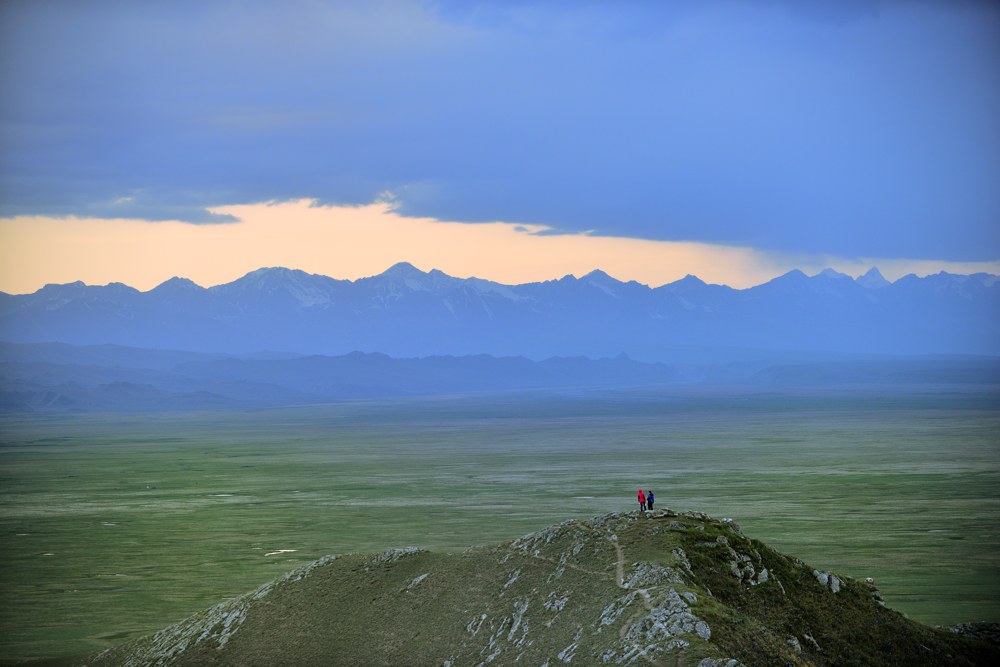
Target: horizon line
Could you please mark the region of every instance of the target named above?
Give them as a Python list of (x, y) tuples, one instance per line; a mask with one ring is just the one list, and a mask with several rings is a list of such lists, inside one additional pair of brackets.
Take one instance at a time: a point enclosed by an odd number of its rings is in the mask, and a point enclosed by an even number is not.
[(691, 273), (679, 279), (655, 286), (635, 280), (622, 280), (597, 267), (579, 275), (572, 273), (539, 281), (530, 281), (518, 283), (508, 283), (471, 275), (466, 277), (452, 275), (434, 267), (425, 271), (405, 259), (394, 263), (381, 272), (356, 278), (339, 278), (329, 275), (286, 266), (264, 266), (251, 270), (232, 280), (209, 285), (203, 285), (185, 276), (175, 275), (146, 290), (139, 289), (122, 281), (111, 281), (103, 284), (91, 283), (79, 280), (62, 283), (47, 283), (32, 292), (0, 292), (12, 296), (25, 296), (37, 293), (47, 288), (81, 284), (86, 287), (108, 287), (120, 284), (145, 295), (172, 281), (186, 281), (203, 290), (208, 290), (236, 283), (255, 273), (267, 271), (289, 271), (353, 284), (383, 276), (396, 269), (410, 268), (425, 276), (438, 273), (448, 278), (463, 281), (476, 280), (509, 287), (556, 282), (570, 278), (580, 281), (594, 274), (601, 274), (623, 285), (634, 283), (653, 290), (677, 284), (693, 278), (708, 286), (722, 287), (736, 291), (744, 291), (758, 287), (793, 274), (801, 274), (811, 279), (824, 275), (840, 276), (855, 282), (874, 271), (888, 286), (910, 277), (921, 279), (936, 275), (963, 277), (982, 275), (999, 278), (997, 274), (982, 272), (964, 274), (941, 271), (922, 274), (912, 272), (893, 280), (886, 279), (876, 265), (872, 265), (867, 271), (855, 276), (827, 267), (811, 275), (798, 268), (792, 269), (763, 282), (741, 288), (722, 283), (710, 283)]
[(0, 291), (27, 294), (51, 284), (65, 284), (81, 280), (94, 284), (126, 283), (147, 291), (173, 276), (187, 276), (198, 285), (225, 285), (260, 267), (281, 266), (351, 280), (377, 275), (377, 270), (401, 258), (457, 276), (494, 281), (504, 285), (537, 283), (567, 275), (582, 276), (594, 268), (649, 286), (663, 286), (691, 274), (710, 284), (744, 289), (763, 284), (796, 268), (810, 274), (828, 267), (854, 277), (874, 266), (892, 282), (909, 274), (926, 275), (944, 270), (961, 276), (982, 272), (1000, 275), (1000, 257), (990, 262), (817, 254), (683, 240), (668, 241), (575, 234), (552, 234), (552, 228), (501, 222), (471, 224), (402, 216), (384, 202), (361, 206), (322, 205), (308, 200), (223, 207), (215, 211), (237, 217), (241, 222), (223, 225), (194, 225), (172, 221), (153, 224), (136, 220), (20, 217), (0, 220)]

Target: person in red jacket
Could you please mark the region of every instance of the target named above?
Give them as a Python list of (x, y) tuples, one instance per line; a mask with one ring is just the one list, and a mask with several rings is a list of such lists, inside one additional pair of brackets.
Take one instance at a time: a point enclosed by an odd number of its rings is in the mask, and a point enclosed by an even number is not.
[(638, 499), (640, 506), (640, 510), (645, 511), (646, 509), (646, 499), (641, 487), (638, 492)]

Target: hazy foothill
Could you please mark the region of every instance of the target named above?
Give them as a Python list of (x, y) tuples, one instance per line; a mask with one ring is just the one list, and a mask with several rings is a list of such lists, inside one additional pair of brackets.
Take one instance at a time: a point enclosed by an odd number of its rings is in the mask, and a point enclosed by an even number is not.
[[(748, 291), (708, 285), (694, 278), (654, 289), (599, 273), (526, 286), (457, 279), (403, 264), (367, 281), (341, 281), (282, 269), (259, 270), (232, 284), (206, 289), (176, 279), (147, 293), (120, 286), (51, 285), (32, 295), (5, 295), (0, 313), (3, 423), (3, 525), (9, 539), (4, 572), (4, 660), (78, 656), (137, 638), (323, 557), (412, 546), (446, 555), (501, 542), (553, 524), (632, 509), (637, 486), (654, 489), (659, 507), (736, 518), (748, 535), (855, 586), (872, 576), (886, 605), (930, 626), (998, 620), (996, 507), (1000, 385), (995, 338), (968, 332), (997, 331), (997, 278), (988, 275), (911, 277), (889, 284), (872, 271), (857, 280), (828, 271), (812, 277), (794, 273)], [(682, 633), (660, 635), (656, 651), (671, 656), (688, 642), (687, 665), (714, 656), (750, 661), (725, 613), (710, 643)], [(577, 632), (542, 639), (535, 624), (530, 638), (557, 657)], [(360, 645), (329, 644), (318, 635), (307, 662), (329, 650), (356, 657)], [(904, 354), (891, 354), (891, 336), (901, 322), (915, 328)], [(474, 638), (448, 623), (444, 601), (442, 626), (414, 632)], [(414, 355), (389, 356), (364, 343), (376, 329), (384, 332), (379, 345)], [(743, 349), (735, 341), (768, 334), (774, 345)], [(806, 645), (798, 659), (821, 664), (832, 657)], [(375, 662), (423, 645), (413, 636)], [(454, 581), (434, 595), (448, 601), (464, 575), (454, 572)], [(454, 639), (455, 656), (485, 646)], [(594, 655), (613, 650), (593, 637), (585, 643)], [(756, 608), (740, 607), (753, 623), (767, 623)], [(907, 640), (883, 655), (910, 656)], [(846, 642), (843, 628), (828, 633), (827, 641)], [(507, 645), (498, 664), (519, 654)], [(827, 346), (806, 347), (821, 332)], [(336, 576), (337, 587), (364, 585)], [(768, 648), (784, 656), (785, 638)], [(651, 551), (653, 563), (673, 552)], [(546, 356), (559, 343), (567, 355)]]

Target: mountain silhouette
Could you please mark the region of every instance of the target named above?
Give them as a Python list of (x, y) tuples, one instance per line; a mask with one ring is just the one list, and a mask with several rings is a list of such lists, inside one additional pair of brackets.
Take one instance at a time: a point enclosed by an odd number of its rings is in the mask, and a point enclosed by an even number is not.
[(693, 276), (655, 288), (632, 281), (622, 282), (597, 269), (584, 276), (510, 286), (477, 278), (459, 279), (437, 270), (426, 272), (402, 262), (379, 275), (350, 282), (285, 268), (260, 268), (230, 283), (204, 289), (183, 278), (173, 278), (145, 293), (119, 283), (91, 287), (80, 282), (47, 286), (30, 295), (0, 294), (0, 340), (23, 343), (60, 342), (78, 345), (115, 344), (139, 347), (237, 354), (266, 350), (308, 354), (340, 355), (354, 351), (381, 352), (396, 357), (485, 354), (543, 359), (553, 356), (613, 357), (623, 352), (645, 361), (685, 362), (695, 358), (731, 360), (747, 350), (815, 352), (839, 354), (1000, 354), (1000, 287), (990, 274), (907, 276), (890, 284), (875, 268), (857, 279), (828, 269), (812, 277), (797, 269), (748, 290), (710, 285)]

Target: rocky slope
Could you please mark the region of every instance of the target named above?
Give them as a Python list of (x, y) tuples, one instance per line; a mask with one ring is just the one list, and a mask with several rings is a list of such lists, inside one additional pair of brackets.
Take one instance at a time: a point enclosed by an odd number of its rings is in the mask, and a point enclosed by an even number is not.
[(401, 548), (379, 554), (326, 557), (243, 596), (225, 602), (154, 634), (90, 657), (86, 665), (430, 665), (450, 667), (469, 665), (614, 665), (637, 664), (710, 667), (745, 665), (958, 665), (997, 664), (1000, 651), (988, 642), (920, 625), (883, 606), (876, 587), (813, 568), (743, 535), (735, 523), (698, 514), (658, 510), (648, 513), (612, 514), (586, 522), (568, 521), (501, 545), (448, 554)]

